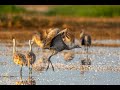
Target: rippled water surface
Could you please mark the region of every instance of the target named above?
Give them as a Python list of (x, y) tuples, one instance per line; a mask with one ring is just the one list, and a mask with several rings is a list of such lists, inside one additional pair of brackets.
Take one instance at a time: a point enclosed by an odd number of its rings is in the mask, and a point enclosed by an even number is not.
[[(51, 58), (51, 60), (55, 68), (55, 71), (52, 71), (51, 65), (48, 71), (44, 71), (40, 72), (33, 69), (33, 73), (32, 78), (34, 81), (36, 85), (120, 85), (120, 47), (112, 48), (114, 47), (92, 47), (89, 49), (89, 53), (87, 55), (84, 51), (84, 48), (76, 49), (73, 50), (74, 53), (75, 51), (75, 55), (72, 61), (65, 61), (63, 57), (63, 52), (59, 53)], [(14, 64), (14, 63), (12, 59), (12, 47), (5, 44), (0, 44), (0, 84), (3, 85), (15, 85), (16, 83), (16, 82), (20, 81), (19, 73), (20, 67)], [(36, 61), (40, 59), (43, 55), (38, 48), (39, 47), (33, 46), (34, 47), (33, 50), (37, 57), (37, 59)], [(23, 81), (28, 79), (28, 68), (24, 66), (23, 69), (23, 78), (22, 76)], [(21, 47), (17, 47), (17, 50), (22, 52), (23, 53), (24, 53), (29, 50), (29, 47), (24, 45)], [(84, 67), (81, 62), (82, 60), (86, 60), (84, 59), (89, 59), (87, 60), (91, 62), (91, 65), (87, 65)], [(46, 56), (50, 57), (48, 56), (52, 53), (50, 53)]]

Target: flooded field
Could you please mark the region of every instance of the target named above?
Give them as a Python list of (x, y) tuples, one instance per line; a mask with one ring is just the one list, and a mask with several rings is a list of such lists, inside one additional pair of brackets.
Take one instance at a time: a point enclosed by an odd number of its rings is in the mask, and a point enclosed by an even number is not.
[[(88, 5), (83, 6), (65, 5), (61, 6), (57, 5), (1, 5), (0, 8), (0, 85), (120, 85), (120, 11), (119, 13), (120, 7), (118, 6), (112, 5), (99, 6), (101, 5)], [(32, 49), (36, 56), (36, 60), (33, 66), (33, 72), (31, 77), (29, 73), (29, 68), (26, 66), (23, 67), (22, 75), (20, 75), (20, 66), (15, 64), (16, 63), (21, 65), (21, 58), (25, 65), (29, 63), (23, 61), (24, 55), (18, 54), (14, 53), (14, 62), (13, 59), (13, 50), (15, 51), (15, 48), (13, 49), (13, 43), (15, 47), (15, 41), (16, 39), (16, 47), (19, 52), (25, 55), (29, 50), (28, 40), (33, 39), (29, 42), (30, 46), (34, 42)], [(41, 50), (38, 46), (46, 48), (48, 43), (53, 49), (53, 46), (58, 47), (57, 49), (70, 49), (68, 46), (74, 42), (75, 45), (74, 48), (77, 45), (83, 45), (86, 39), (91, 46), (88, 51), (88, 53), (85, 52), (85, 48), (82, 46), (82, 48), (77, 48), (69, 51), (65, 50), (52, 57), (51, 61), (54, 67), (55, 71), (52, 70), (52, 65), (46, 72), (48, 58), (53, 54), (52, 51), (46, 50), (41, 51)], [(63, 30), (65, 32), (60, 34), (57, 33)], [(90, 44), (92, 39), (92, 45)], [(51, 30), (55, 27), (56, 29)], [(55, 37), (59, 34), (60, 36)]]
[[(52, 63), (55, 68), (55, 71), (52, 71), (51, 64), (48, 70), (49, 71), (42, 70), (44, 71), (40, 71), (33, 68), (33, 72), (32, 77), (29, 77), (28, 72), (28, 67), (23, 66), (23, 76), (22, 78), (23, 82), (28, 82), (29, 84), (42, 85), (120, 85), (120, 47), (91, 47), (87, 55), (84, 51), (84, 47), (81, 48), (72, 50), (73, 53), (74, 51), (74, 56), (73, 60), (67, 61), (64, 60), (63, 53), (66, 52), (71, 52), (69, 51), (64, 51), (59, 53), (51, 58)], [(1, 43), (0, 46), (0, 73), (0, 85), (11, 85), (20, 84), (20, 78), (19, 73), (20, 67), (15, 64), (14, 63), (12, 58), (12, 44), (10, 43), (6, 44), (5, 43)], [(41, 53), (37, 46), (33, 45), (33, 50), (37, 57), (37, 59), (35, 63), (40, 59), (44, 57), (44, 53)], [(30, 48), (26, 45), (25, 47), (24, 45), (21, 47), (17, 47), (17, 50), (22, 52), (23, 53), (27, 52), (29, 49)], [(46, 50), (46, 56), (50, 57), (48, 56), (51, 54), (50, 52)], [(86, 60), (85, 62), (89, 62), (85, 65), (84, 60)], [(27, 81), (32, 81), (31, 83)], [(11, 44), (11, 46), (9, 46), (10, 44)]]

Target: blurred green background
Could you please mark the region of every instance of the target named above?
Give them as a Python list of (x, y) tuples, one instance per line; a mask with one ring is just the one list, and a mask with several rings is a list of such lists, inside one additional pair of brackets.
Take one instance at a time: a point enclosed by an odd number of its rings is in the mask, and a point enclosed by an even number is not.
[[(32, 10), (34, 11), (29, 11), (24, 8), (23, 7), (19, 5), (20, 6), (14, 5), (0, 5), (0, 14), (13, 13), (24, 13), (22, 12), (27, 13), (38, 13), (42, 15), (51, 16), (56, 16), (54, 15), (63, 16), (72, 16), (77, 17), (81, 16), (94, 17), (113, 17), (120, 16), (120, 5), (47, 5), (50, 7), (47, 12), (39, 12)], [(41, 4), (40, 6), (42, 6)]]

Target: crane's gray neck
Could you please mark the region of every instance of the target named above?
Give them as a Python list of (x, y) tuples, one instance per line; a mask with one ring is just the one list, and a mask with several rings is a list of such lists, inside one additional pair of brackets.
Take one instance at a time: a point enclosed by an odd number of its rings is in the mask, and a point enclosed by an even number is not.
[(71, 47), (68, 47), (68, 50), (71, 50), (77, 48), (82, 48), (80, 46), (76, 45), (75, 45)]
[(13, 40), (13, 53), (17, 52), (16, 51), (16, 42), (14, 38)]

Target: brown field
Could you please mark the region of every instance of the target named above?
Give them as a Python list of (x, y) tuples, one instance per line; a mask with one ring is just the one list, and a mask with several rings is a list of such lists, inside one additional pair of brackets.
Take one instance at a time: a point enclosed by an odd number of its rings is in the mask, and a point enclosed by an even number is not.
[[(56, 16), (52, 17), (36, 15), (26, 15), (20, 14), (22, 15), (10, 15), (9, 20), (8, 18), (4, 21), (0, 21), (0, 40), (3, 41), (8, 41), (12, 39), (12, 37), (14, 37), (19, 41), (25, 41), (32, 38), (32, 34), (36, 31), (38, 31), (40, 32), (53, 27), (57, 27), (61, 29), (61, 30), (65, 28), (69, 28), (70, 32), (74, 34), (76, 38), (79, 38), (80, 30), (83, 29), (87, 32), (86, 33), (90, 34), (92, 38), (92, 40), (99, 40), (110, 39), (115, 40), (120, 39), (120, 17), (108, 18), (86, 18), (82, 17), (78, 18), (72, 17), (64, 17)], [(96, 46), (120, 46), (120, 45), (114, 45), (116, 44), (110, 45), (104, 45), (100, 44), (98, 45), (93, 45)], [(16, 16), (17, 18), (17, 19), (15, 18)]]

